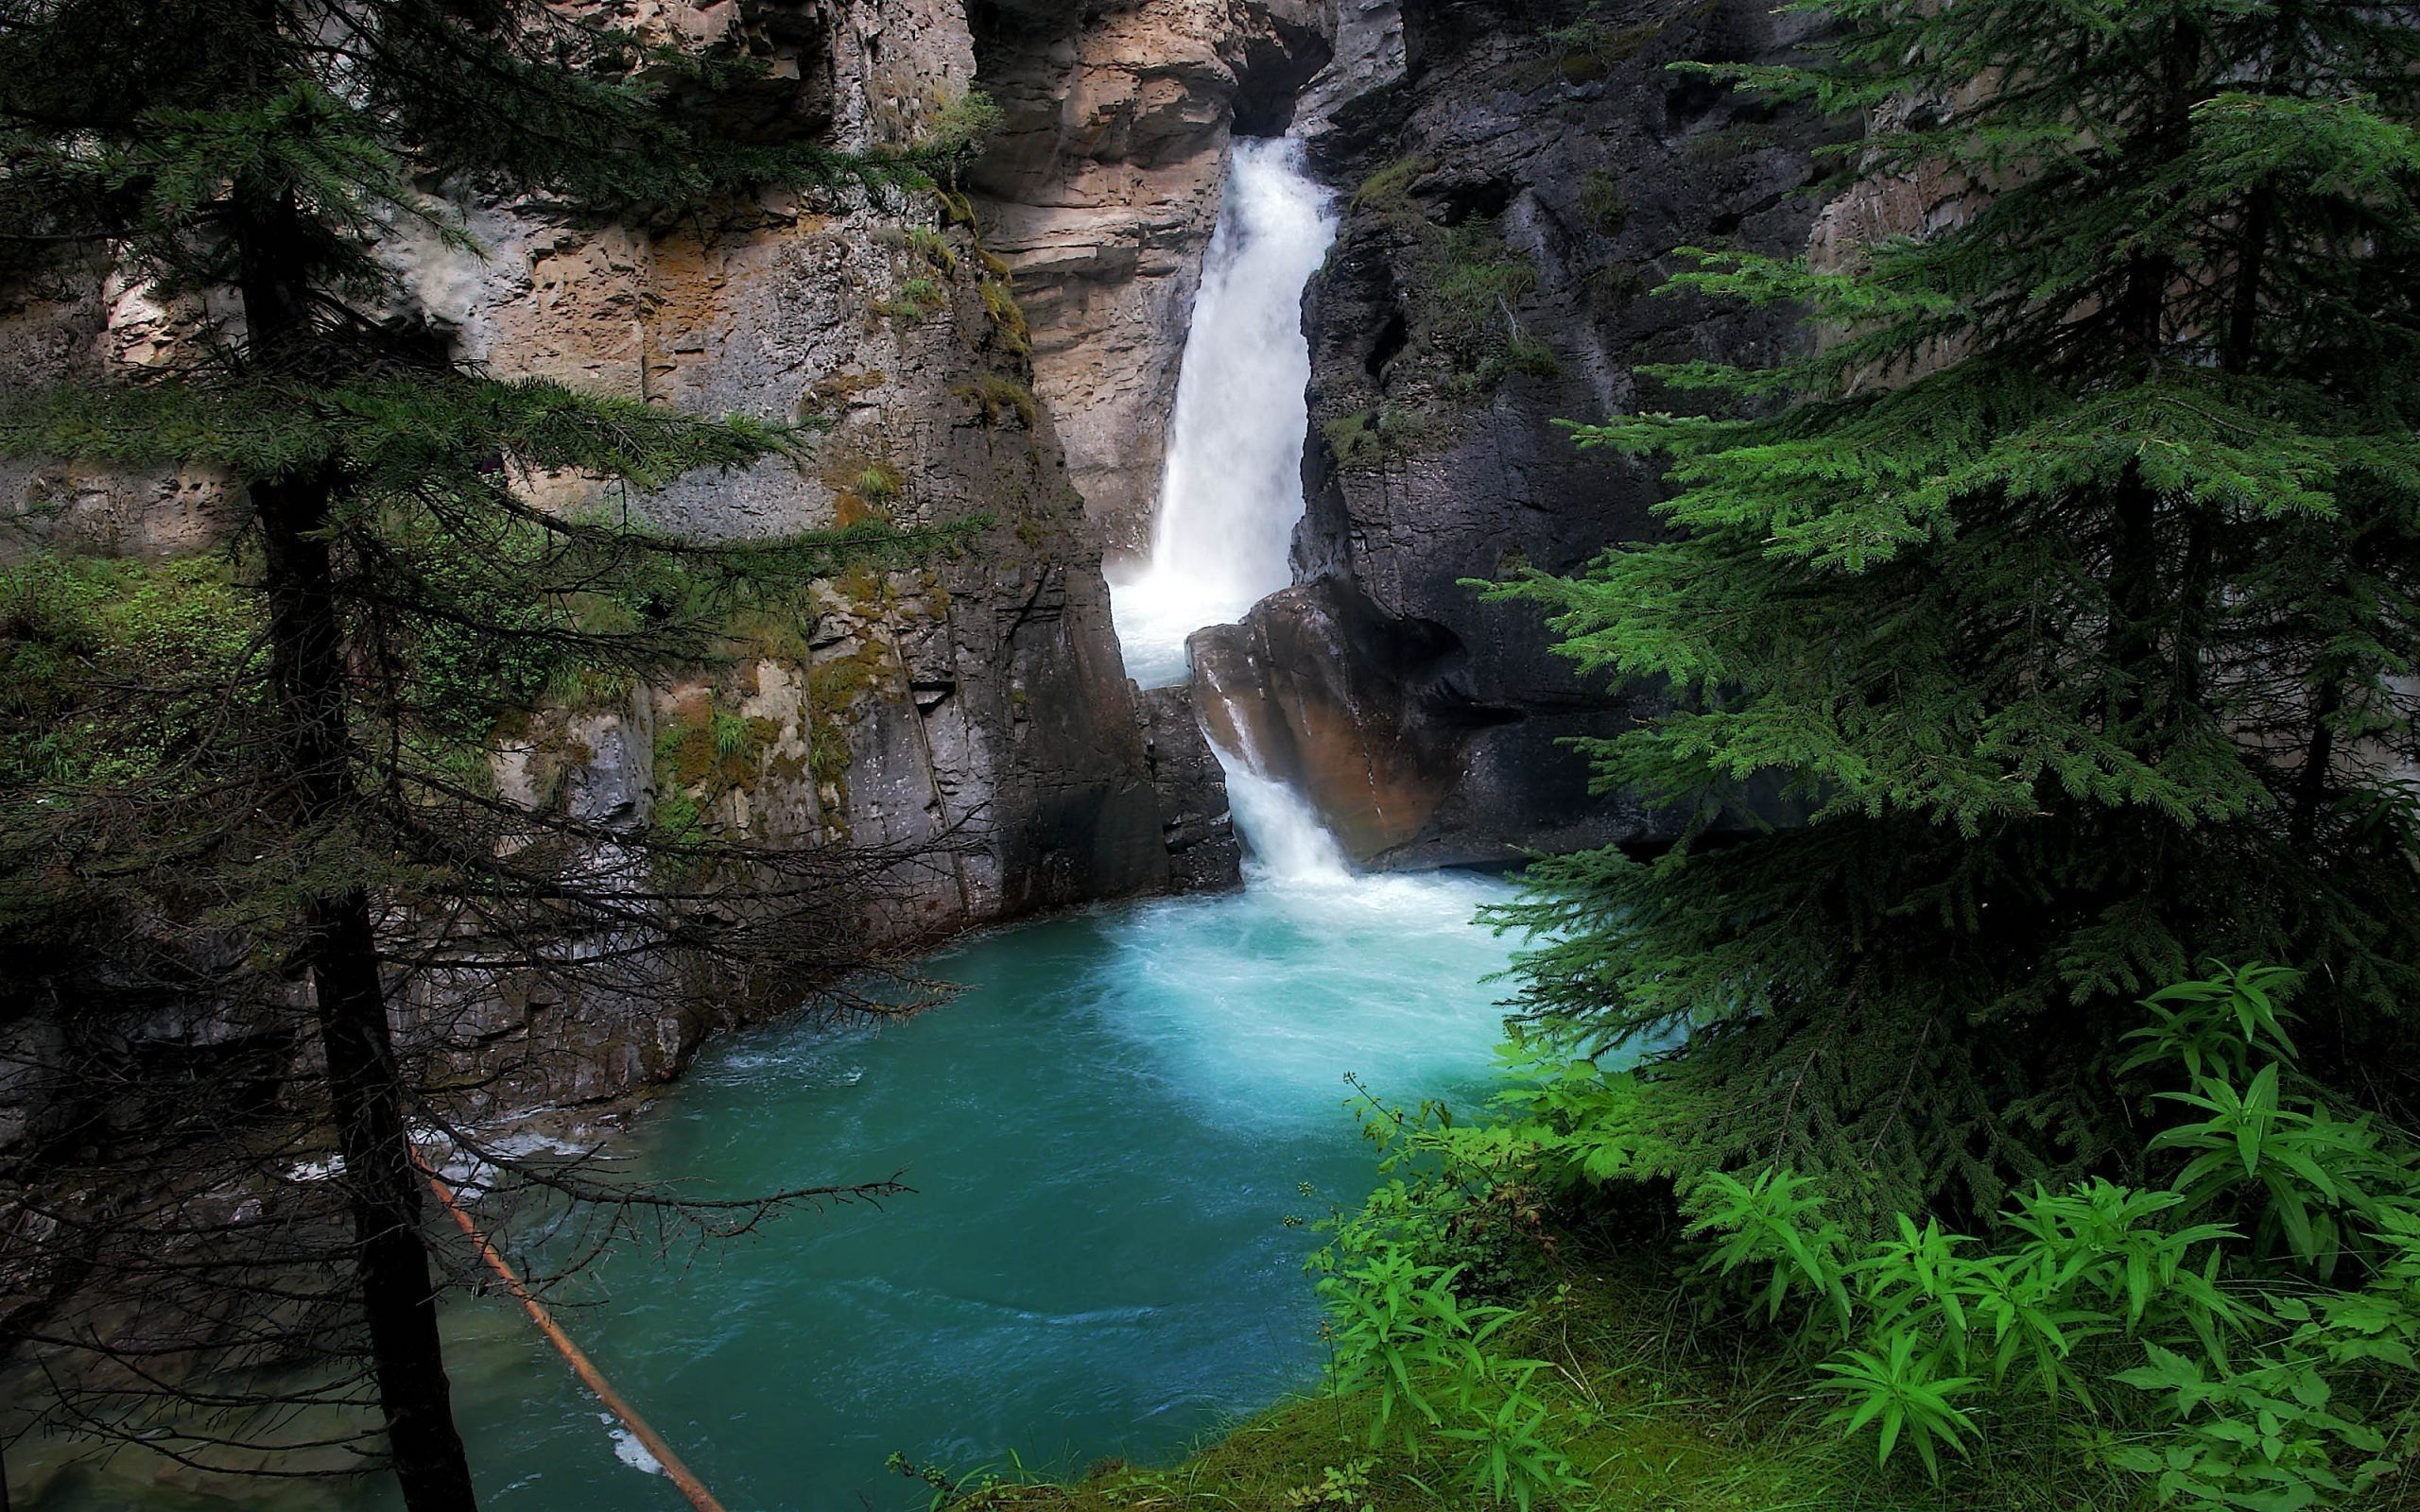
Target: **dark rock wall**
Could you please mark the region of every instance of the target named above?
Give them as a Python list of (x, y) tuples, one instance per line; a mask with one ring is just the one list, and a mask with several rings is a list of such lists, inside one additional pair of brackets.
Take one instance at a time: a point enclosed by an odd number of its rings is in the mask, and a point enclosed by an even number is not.
[(1240, 847), (1229, 811), (1224, 774), (1208, 743), (1190, 689), (1182, 686), (1154, 689), (1143, 694), (1148, 752), (1157, 796), (1164, 845), (1168, 854), (1170, 891), (1185, 892), (1231, 889), (1240, 885)]
[[(1407, 867), (1510, 861), (1522, 850), (1657, 839), (1660, 819), (1623, 796), (1590, 797), (1585, 762), (1563, 741), (1616, 732), (1653, 707), (1653, 696), (1575, 676), (1531, 607), (1483, 604), (1463, 579), (1497, 577), (1525, 564), (1569, 572), (1614, 541), (1651, 537), (1660, 487), (1653, 463), (1578, 452), (1554, 421), (1690, 404), (1636, 369), (1699, 357), (1753, 363), (1801, 337), (1790, 317), (1649, 294), (1684, 265), (1673, 249), (1695, 244), (1789, 253), (1804, 249), (1826, 198), (1819, 125), (1667, 68), (1674, 60), (1778, 59), (1806, 29), (1759, 0), (1635, 0), (1599, 8), (1470, 0), (1346, 0), (1336, 53), (1354, 76), (1317, 86), (1305, 116), (1315, 163), (1347, 202), (1341, 236), (1305, 300), (1313, 353), (1306, 515), (1294, 541), (1298, 589), (1256, 608), (1247, 625), (1204, 638), (1223, 698), (1253, 703), (1233, 717), (1271, 731), (1263, 747), (1314, 799), (1365, 863)], [(1549, 41), (1547, 29), (1592, 20), (1585, 41)], [(1237, 675), (1246, 662), (1270, 670), (1263, 683)]]

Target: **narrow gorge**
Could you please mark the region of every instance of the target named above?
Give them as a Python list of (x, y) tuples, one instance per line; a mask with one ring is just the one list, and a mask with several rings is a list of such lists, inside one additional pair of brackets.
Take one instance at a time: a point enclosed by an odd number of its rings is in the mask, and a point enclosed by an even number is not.
[[(502, 726), (490, 754), (501, 796), (611, 834), (692, 828), (903, 855), (856, 920), (873, 941), (960, 989), (943, 1008), (882, 1026), (780, 1014), (789, 998), (661, 1010), (642, 985), (581, 998), (507, 988), (449, 1009), (413, 998), (402, 1032), (429, 1034), (463, 1092), (453, 1112), (530, 1148), (596, 1150), (628, 1174), (711, 1194), (902, 1175), (912, 1196), (791, 1219), (670, 1273), (640, 1245), (614, 1251), (571, 1293), (573, 1328), (733, 1503), (834, 1511), (900, 1499), (884, 1457), (1073, 1472), (1107, 1455), (1152, 1463), (1312, 1379), (1320, 1363), (1303, 1221), (1359, 1203), (1371, 1179), (1346, 1108), (1348, 1074), (1394, 1103), (1476, 1089), (1497, 1040), (1509, 942), (1473, 922), (1532, 850), (1665, 837), (1658, 816), (1591, 787), (1570, 738), (1610, 733), (1647, 707), (1560, 663), (1533, 613), (1480, 602), (1465, 579), (1577, 566), (1612, 536), (1650, 533), (1651, 474), (1574, 453), (1550, 422), (1620, 407), (1638, 362), (1770, 350), (1787, 326), (1639, 299), (1670, 248), (1713, 236), (1775, 251), (1805, 245), (1820, 212), (1811, 126), (1660, 75), (1674, 57), (1778, 57), (1793, 34), (1748, 3), (1651, 5), (1616, 48), (1576, 57), (1533, 7), (1436, 0), (758, 1), (648, 9), (648, 22), (771, 63), (748, 109), (853, 149), (907, 145), (977, 92), (999, 109), (988, 147), (925, 210), (770, 197), (717, 233), (582, 222), (536, 198), (469, 202), (469, 244), (404, 228), (381, 245), (410, 322), (479, 369), (690, 411), (828, 422), (805, 460), (769, 459), (631, 497), (567, 474), (531, 480), (549, 509), (624, 509), (687, 539), (739, 542), (808, 527), (983, 525), (923, 566), (854, 570), (821, 583), (803, 623), (747, 625), (738, 661)], [(493, 1508), (662, 1506), (660, 1469), (493, 1298), (457, 1297), (446, 1313), (458, 1410)], [(40, 460), (0, 462), (16, 554), (67, 549), (151, 563), (211, 550), (240, 510), (209, 469), (133, 470)], [(19, 374), (166, 370), (227, 332), (223, 306), (121, 275), (19, 302), (0, 319), (0, 360)], [(195, 1470), (148, 1494), (66, 1449), (11, 1457), (23, 1506), (386, 1505), (358, 1486), (272, 1492)], [(266, 1022), (201, 1001), (123, 1030), (148, 1056), (202, 1057), (271, 1041)], [(59, 1122), (37, 1078), (0, 1076), (0, 1149)], [(59, 1029), (37, 1014), (0, 1026), (38, 1051)]]

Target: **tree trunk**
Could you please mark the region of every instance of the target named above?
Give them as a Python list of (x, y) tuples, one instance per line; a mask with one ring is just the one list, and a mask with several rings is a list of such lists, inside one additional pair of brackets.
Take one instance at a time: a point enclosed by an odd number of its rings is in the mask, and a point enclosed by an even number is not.
[[(367, 891), (357, 881), (349, 880), (304, 902), (301, 958), (311, 975), (329, 1099), (355, 1237), (360, 1299), (395, 1470), (409, 1512), (472, 1512), (475, 1499), (464, 1449), (452, 1418), (430, 1262), (421, 1232), (421, 1187), (405, 1118), (405, 1089), (389, 1025)], [(332, 467), (295, 476), (253, 483), (251, 491), (262, 537), (281, 762), (289, 784), (292, 818), (309, 845), (334, 859), (358, 855), (358, 839), (344, 833), (354, 810), (346, 662), (328, 529), (334, 520), (339, 479)], [(295, 208), (284, 195), (240, 197), (235, 231), (251, 354), (262, 367), (294, 371), (309, 342)]]
[(2342, 684), (2332, 676), (2325, 679), (2314, 698), (2301, 768), (2297, 775), (2289, 838), (2297, 850), (2312, 860), (2322, 816), (2331, 798), (2331, 777), (2335, 759), (2333, 720), (2342, 708)]

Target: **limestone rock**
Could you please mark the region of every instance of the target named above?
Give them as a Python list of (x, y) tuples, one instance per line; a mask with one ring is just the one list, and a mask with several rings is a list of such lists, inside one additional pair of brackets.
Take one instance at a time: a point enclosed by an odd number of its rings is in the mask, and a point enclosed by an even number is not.
[(1229, 809), (1223, 772), (1206, 738), (1190, 686), (1169, 686), (1144, 693), (1148, 753), (1159, 801), (1164, 839), (1170, 860), (1172, 892), (1229, 890), (1241, 885), (1241, 850)]
[(1132, 0), (1111, 6), (1025, 4), (976, 11), (978, 79), (1006, 114), (1006, 129), (972, 175), (987, 245), (1009, 264), (1032, 330), (1037, 392), (1058, 421), (1073, 481), (1114, 559), (1146, 547), (1190, 310), (1218, 208), (1231, 133), (1273, 131), (1283, 126), (1296, 90), (1328, 57), (1326, 7), (1309, 0)]
[[(1098, 549), (1030, 364), (1025, 321), (963, 220), (938, 196), (826, 204), (769, 194), (737, 223), (712, 229), (589, 224), (539, 198), (464, 205), (475, 254), (400, 222), (381, 244), (398, 288), (380, 317), (424, 324), (489, 373), (544, 378), (688, 411), (834, 422), (809, 457), (683, 478), (655, 496), (627, 498), (577, 476), (527, 480), (543, 506), (623, 507), (700, 538), (747, 538), (876, 519), (928, 525), (983, 513), (992, 524), (959, 549), (907, 572), (859, 572), (834, 582), (795, 624), (759, 626), (754, 662), (637, 691), (615, 708), (545, 711), (494, 750), (499, 791), (619, 831), (699, 816), (738, 833), (908, 854), (861, 925), (873, 943), (906, 948), (968, 927), (1167, 886), (1172, 870), (1139, 707), (1112, 634)], [(749, 134), (856, 148), (907, 142), (976, 82), (977, 39), (959, 0), (597, 0), (618, 25), (765, 62), (764, 77), (730, 107)], [(499, 1074), (481, 1112), (510, 1111), (511, 1101), (609, 1098), (676, 1074), (715, 1022), (660, 1010), (636, 980), (567, 1002), (535, 1001), (509, 986), (480, 1000), (408, 1003), (426, 1033)], [(1108, 26), (1132, 98), (1100, 111), (1128, 123), (1118, 163), (1199, 159), (1266, 45), (1273, 7), (1236, 3), (1255, 31), (1208, 4), (1163, 51), (1132, 16)], [(0, 364), (27, 382), (171, 361), (199, 340), (236, 334), (225, 300), (164, 301), (114, 279), (90, 287), (18, 291), (0, 314)], [(26, 527), (9, 536), (153, 555), (210, 545), (241, 513), (211, 480), (15, 465), (0, 472), (0, 507)], [(719, 721), (746, 731), (745, 756), (712, 767), (688, 757)]]

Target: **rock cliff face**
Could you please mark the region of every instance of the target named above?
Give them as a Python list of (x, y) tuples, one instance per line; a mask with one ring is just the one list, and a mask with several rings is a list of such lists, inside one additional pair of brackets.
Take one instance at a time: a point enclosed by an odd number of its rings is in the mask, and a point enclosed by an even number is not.
[(1197, 637), (1197, 668), (1282, 776), (1303, 786), (1363, 863), (1408, 867), (1512, 860), (1520, 850), (1656, 839), (1660, 817), (1621, 796), (1590, 797), (1584, 760), (1562, 742), (1617, 731), (1652, 704), (1573, 675), (1530, 607), (1484, 604), (1461, 580), (1498, 577), (1524, 565), (1573, 570), (1613, 541), (1651, 537), (1659, 486), (1651, 464), (1578, 453), (1552, 421), (1689, 404), (1636, 369), (1701, 356), (1752, 362), (1798, 336), (1788, 318), (1647, 295), (1680, 266), (1674, 248), (1725, 244), (1780, 253), (1805, 248), (1825, 198), (1811, 151), (1820, 129), (1663, 66), (1675, 60), (1773, 59), (1802, 38), (1759, 0), (1644, 0), (1589, 8), (1497, 0), (1343, 0), (1334, 66), (1304, 105), (1313, 161), (1347, 198), (1343, 232), (1305, 301), (1314, 362), (1306, 517), (1294, 541), (1297, 587), (1264, 602), (1242, 625)]
[[(544, 713), (496, 748), (504, 789), (631, 827), (687, 813), (742, 833), (926, 850), (878, 927), (896, 944), (1095, 898), (1235, 883), (1237, 855), (1220, 779), (1182, 689), (1136, 697), (1111, 633), (1100, 561), (1146, 541), (1179, 362), (1233, 133), (1296, 129), (1347, 204), (1343, 235), (1305, 302), (1314, 357), (1307, 515), (1294, 543), (1298, 585), (1196, 643), (1198, 703), (1311, 795), (1359, 858), (1396, 868), (1510, 859), (1518, 849), (1654, 837), (1656, 816), (1586, 793), (1584, 765), (1561, 740), (1616, 730), (1644, 707), (1571, 676), (1530, 609), (1483, 605), (1459, 581), (1530, 564), (1569, 570), (1611, 540), (1651, 532), (1652, 470), (1575, 453), (1551, 420), (1675, 402), (1634, 369), (1695, 354), (1744, 359), (1795, 336), (1785, 320), (1646, 298), (1685, 243), (1801, 248), (1822, 207), (1807, 122), (1770, 116), (1661, 65), (1674, 59), (1773, 57), (1794, 41), (1758, 0), (1634, 0), (1595, 8), (1485, 0), (615, 0), (617, 20), (764, 59), (768, 76), (733, 108), (758, 131), (862, 146), (907, 141), (971, 89), (990, 92), (1006, 114), (995, 146), (942, 202), (838, 209), (777, 198), (715, 236), (581, 225), (542, 202), (470, 206), (479, 258), (399, 232), (391, 250), (406, 307), (482, 365), (689, 409), (836, 421), (813, 460), (686, 479), (641, 507), (701, 536), (746, 536), (877, 517), (928, 523), (983, 510), (995, 522), (969, 549), (917, 569), (834, 581), (803, 623), (763, 627), (744, 664), (635, 692), (623, 706)], [(0, 471), (0, 557), (41, 539), (74, 548), (163, 556), (219, 540), (242, 510), (222, 479), (14, 463)], [(226, 301), (163, 301), (119, 278), (91, 286), (11, 290), (0, 307), (0, 371), (23, 380), (164, 362), (233, 320)], [(495, 1003), (493, 1033), (557, 1049), (578, 1075), (514, 1094), (600, 1099), (677, 1072), (711, 1023), (657, 1022), (640, 998), (590, 1004)], [(752, 731), (737, 758), (692, 759), (721, 715)], [(1895, 198), (1837, 212), (1846, 231), (1911, 213)], [(544, 479), (538, 491), (568, 507), (590, 501), (577, 480)]]
[(1072, 479), (1114, 559), (1146, 548), (1189, 315), (1223, 185), (1228, 142), (1237, 129), (1262, 135), (1283, 127), (1301, 85), (1328, 60), (1331, 19), (1322, 0), (1129, 0), (1112, 4), (1016, 0), (973, 7), (977, 79), (1005, 113), (1006, 128), (972, 177), (987, 244), (1010, 265), (1032, 331), (1036, 391), (1059, 423)]
[[(709, 234), (583, 225), (541, 201), (467, 206), (478, 256), (401, 230), (389, 246), (402, 316), (441, 331), (462, 357), (502, 376), (539, 375), (683, 409), (835, 422), (809, 460), (691, 477), (632, 507), (685, 533), (729, 539), (885, 518), (908, 524), (988, 513), (994, 524), (962, 549), (908, 572), (853, 574), (821, 588), (811, 616), (750, 630), (758, 653), (738, 665), (641, 690), (614, 708), (544, 712), (495, 749), (502, 789), (614, 826), (716, 821), (735, 833), (919, 851), (867, 928), (895, 946), (1051, 907), (1236, 879), (1221, 789), (1190, 728), (1164, 710), (1148, 725), (1111, 631), (1098, 534), (1075, 489), (1049, 399), (1053, 372), (1083, 438), (1147, 430), (1148, 383), (1107, 421), (1066, 378), (1089, 341), (1128, 342), (1105, 361), (1104, 393), (1130, 362), (1173, 367), (1235, 112), (1271, 109), (1325, 53), (1312, 6), (1249, 0), (1012, 11), (946, 0), (733, 0), (696, 5), (618, 6), (617, 21), (765, 60), (769, 77), (735, 106), (758, 131), (860, 147), (908, 142), (1005, 58), (1032, 63), (1001, 82), (1013, 117), (995, 173), (1055, 205), (1104, 208), (1132, 230), (1123, 274), (1036, 270), (1034, 304), (1075, 322), (1029, 321), (1007, 266), (979, 239), (965, 200), (949, 195), (848, 209), (769, 196), (745, 223)], [(158, 556), (212, 544), (241, 518), (241, 500), (216, 479), (28, 465), (0, 473), (0, 556), (43, 539), (60, 547)], [(560, 1070), (500, 1088), (494, 1100), (604, 1098), (676, 1074), (713, 1023), (669, 1019), (637, 994), (586, 1003), (493, 1002), (470, 1037), (540, 1051), (526, 1060)], [(228, 301), (157, 304), (141, 286), (19, 290), (0, 312), (0, 360), (17, 382), (160, 361), (234, 320)], [(597, 502), (578, 479), (537, 479), (537, 497), (568, 507)], [(711, 748), (717, 721), (752, 731), (737, 757)], [(1045, 115), (1065, 140), (1041, 145), (1029, 123)], [(1075, 318), (1106, 308), (1109, 327)]]

